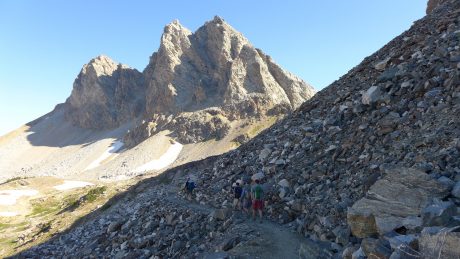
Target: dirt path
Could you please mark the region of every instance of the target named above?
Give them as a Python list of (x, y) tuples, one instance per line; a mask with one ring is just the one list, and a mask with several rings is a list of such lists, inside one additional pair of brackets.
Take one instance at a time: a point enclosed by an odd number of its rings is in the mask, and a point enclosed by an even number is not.
[[(305, 238), (298, 234), (293, 232), (282, 226), (265, 219), (260, 224), (259, 220), (255, 221), (246, 215), (240, 212), (234, 212), (235, 221), (238, 222), (238, 228), (242, 230), (241, 233), (253, 233), (258, 237), (247, 242), (243, 242), (226, 252), (234, 256), (248, 258), (299, 258), (299, 249)], [(200, 204), (186, 200), (178, 196), (177, 194), (179, 190), (176, 188), (172, 188), (168, 190), (166, 198), (168, 201), (186, 208), (204, 213), (212, 213), (215, 209), (209, 206)]]

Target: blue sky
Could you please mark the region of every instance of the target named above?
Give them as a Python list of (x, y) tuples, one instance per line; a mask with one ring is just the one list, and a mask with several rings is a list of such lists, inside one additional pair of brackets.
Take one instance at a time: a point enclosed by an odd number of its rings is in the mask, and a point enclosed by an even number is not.
[(0, 113), (1, 119), (0, 136), (52, 110), (56, 104), (64, 102), (71, 92), (73, 82), (83, 65), (98, 54), (105, 54), (113, 59), (142, 71), (148, 63), (149, 57), (158, 47), (163, 27), (176, 18), (186, 27), (193, 31), (217, 14), (242, 33), (256, 46), (272, 57), (281, 66), (299, 76), (319, 90), (331, 83), (396, 36), (410, 28), (413, 22), (423, 17), (425, 13), (426, 0), (381, 0), (377, 1), (361, 0), (308, 0), (262, 1), (232, 0), (123, 1), (93, 0), (69, 1), (47, 0), (38, 1), (0, 0)]

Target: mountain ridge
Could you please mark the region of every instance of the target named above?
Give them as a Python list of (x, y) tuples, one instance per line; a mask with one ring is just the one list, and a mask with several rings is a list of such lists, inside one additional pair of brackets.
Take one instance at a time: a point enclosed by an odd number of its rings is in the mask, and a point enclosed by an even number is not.
[[(230, 121), (247, 118), (269, 115), (282, 115), (293, 110), (314, 94), (314, 89), (301, 79), (279, 67), (271, 58), (255, 47), (243, 35), (217, 16), (199, 28), (193, 33), (175, 20), (164, 27), (158, 51), (153, 53), (148, 64), (142, 73), (125, 65), (117, 64), (108, 57), (100, 56), (86, 64), (75, 81), (72, 93), (65, 103), (66, 118), (75, 125), (84, 128), (105, 129), (115, 127), (133, 118), (139, 118), (145, 121), (132, 131), (142, 132), (126, 136), (143, 136), (129, 142), (138, 143), (154, 132), (144, 132), (144, 123), (155, 123), (158, 128), (175, 130), (169, 127), (176, 117), (191, 122), (187, 114), (197, 112), (203, 120), (202, 124), (210, 124), (206, 114), (211, 114), (217, 121), (224, 117)], [(187, 142), (212, 138), (217, 135), (212, 132), (208, 136), (190, 137), (195, 140), (179, 139)], [(170, 118), (158, 121), (157, 117)], [(191, 127), (186, 131), (194, 131)]]

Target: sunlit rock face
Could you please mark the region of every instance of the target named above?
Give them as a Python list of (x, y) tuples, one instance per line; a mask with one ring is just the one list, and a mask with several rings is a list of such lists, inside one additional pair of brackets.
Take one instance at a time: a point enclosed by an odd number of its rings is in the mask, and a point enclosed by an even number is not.
[(66, 102), (66, 118), (74, 124), (84, 128), (92, 128), (96, 129), (113, 128), (129, 120), (142, 114), (145, 108), (145, 93), (142, 73), (125, 65), (118, 64), (106, 56), (98, 56), (85, 65), (74, 82), (72, 93)]

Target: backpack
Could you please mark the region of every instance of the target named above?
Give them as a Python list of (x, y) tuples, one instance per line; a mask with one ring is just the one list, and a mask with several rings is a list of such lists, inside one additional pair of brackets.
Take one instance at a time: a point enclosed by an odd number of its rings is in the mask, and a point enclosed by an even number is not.
[(262, 195), (263, 191), (262, 187), (260, 185), (256, 185), (253, 190), (253, 194), (255, 199), (258, 200), (262, 199)]
[(236, 186), (234, 189), (235, 197), (237, 199), (239, 199), (242, 195), (243, 190), (240, 186)]
[(186, 185), (187, 190), (191, 192), (195, 187), (195, 183), (193, 182), (188, 182)]

